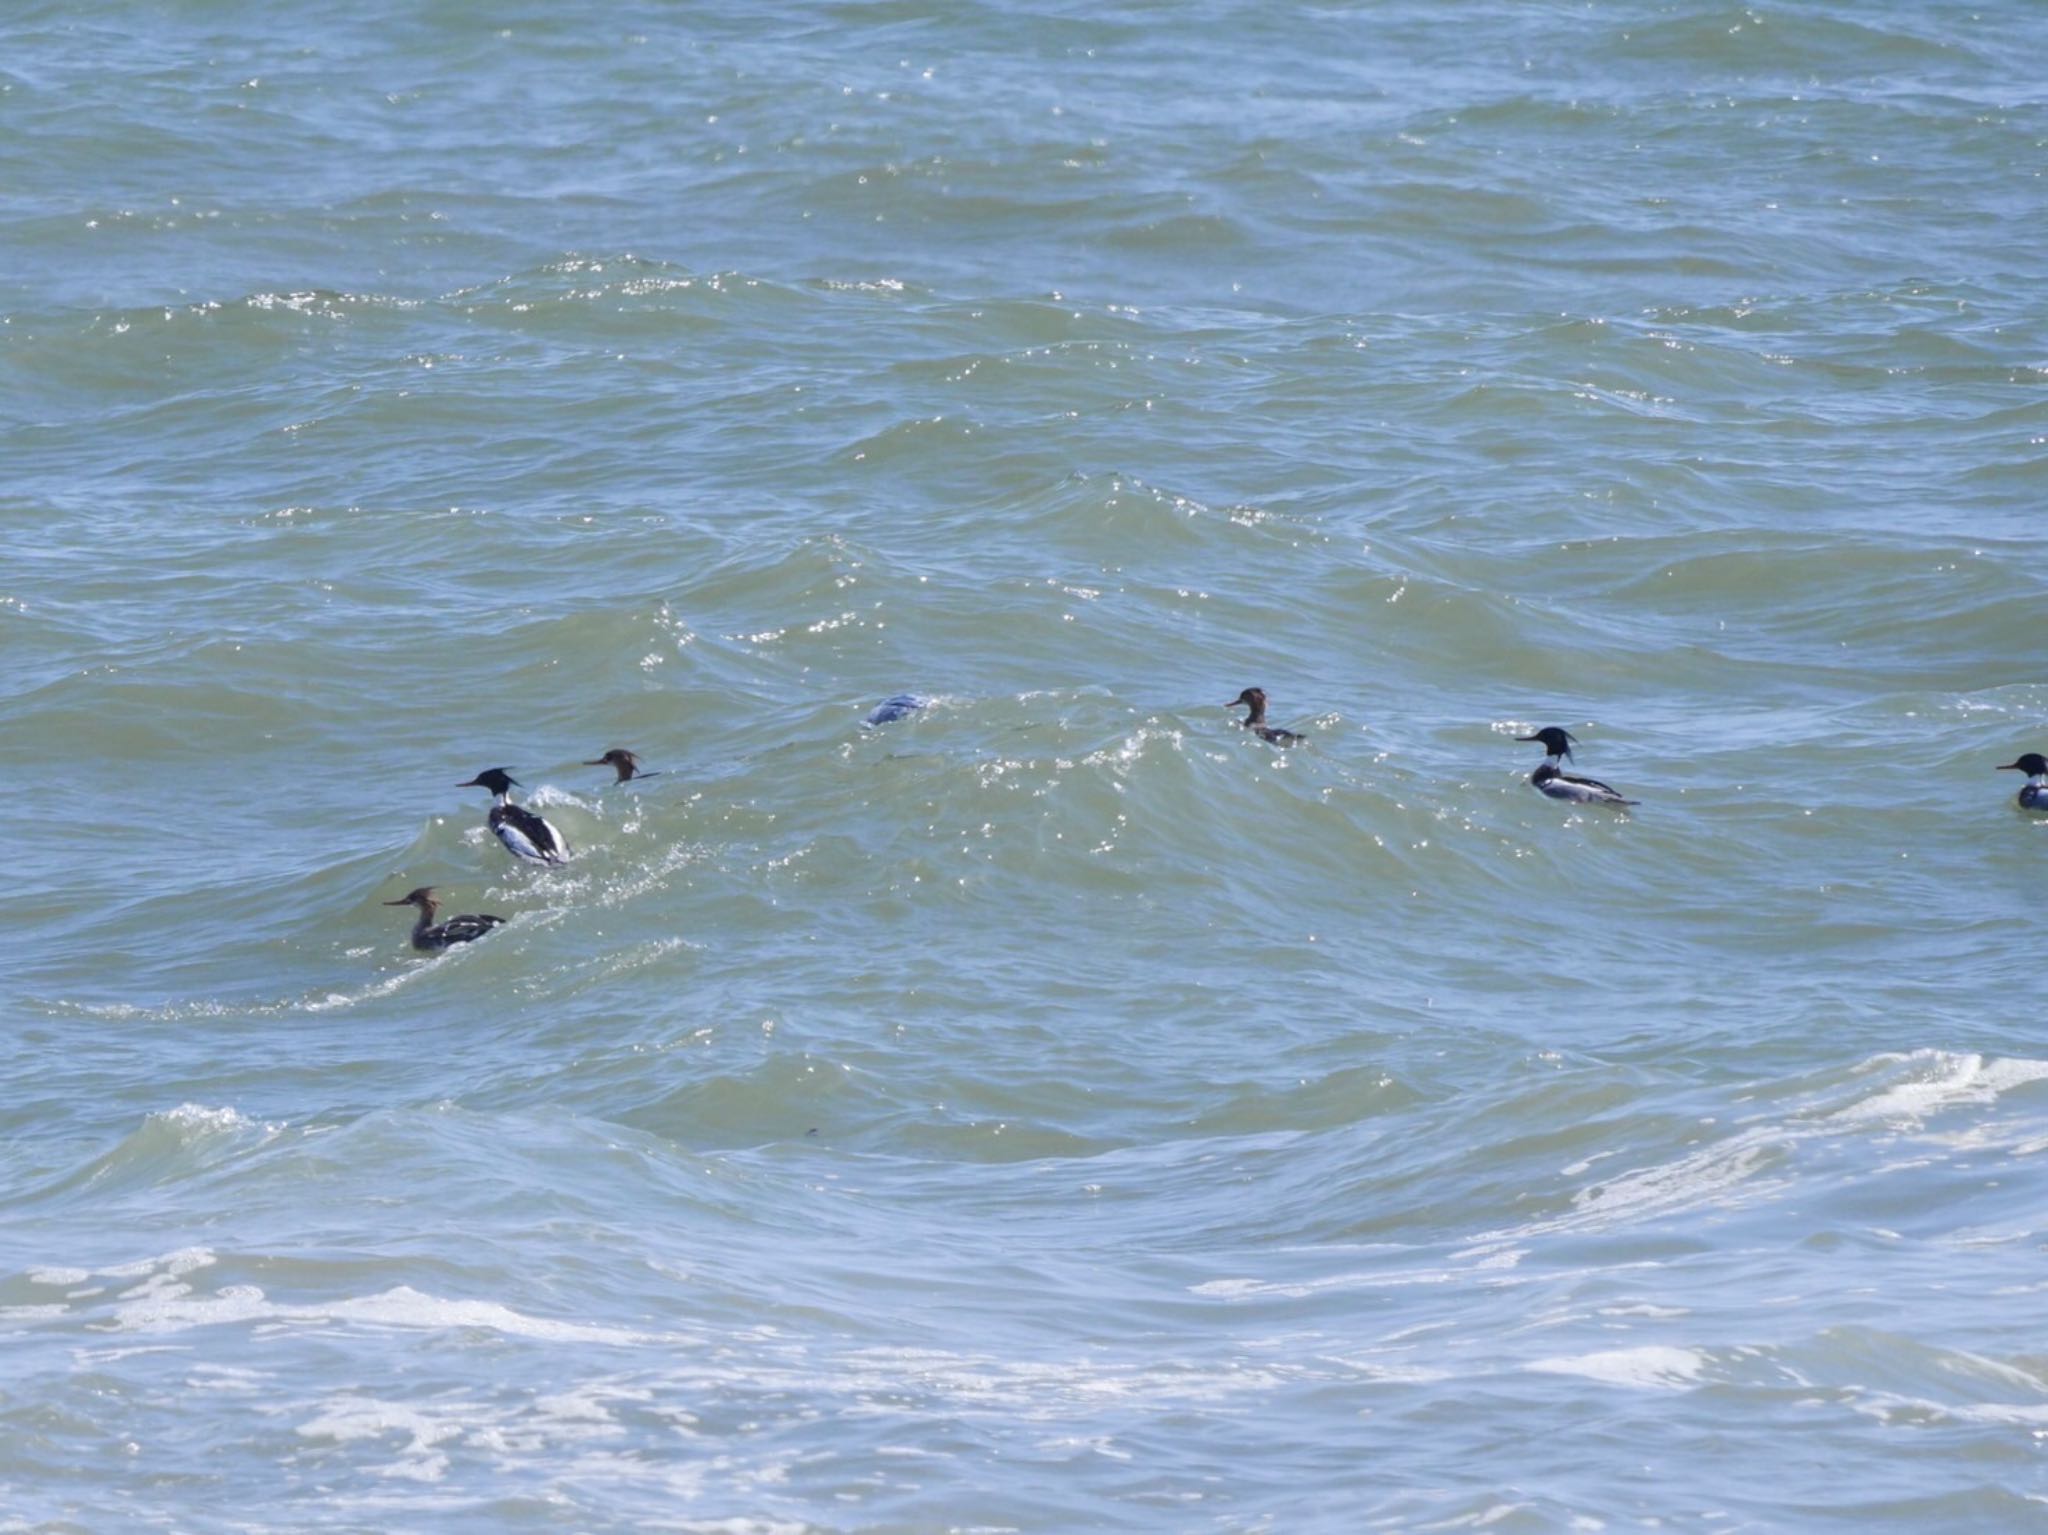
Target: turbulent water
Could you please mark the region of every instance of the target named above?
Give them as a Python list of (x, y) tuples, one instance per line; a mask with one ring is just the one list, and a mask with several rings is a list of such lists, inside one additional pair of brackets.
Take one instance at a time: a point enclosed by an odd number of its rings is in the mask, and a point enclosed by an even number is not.
[[(0, 1531), (361, 1531), (2007, 1531), (2048, 1528), (2048, 1054), (2032, 919), (2048, 886), (2048, 832), (1996, 767), (2048, 744), (2039, 624), (2048, 598), (2048, 9), (2032, 3), (1265, 4), (1263, 0), (654, 4), (24, 0), (0, 17), (0, 742), (10, 855), (0, 925)], [(504, 764), (573, 848), (559, 871), (506, 857), (465, 779)], [(414, 955), (397, 897), (421, 884), (510, 926), (440, 958)], [(1549, 723), (1638, 810), (1558, 805), (1527, 784)], [(1304, 745), (1269, 747), (1221, 705), (1256, 684)], [(583, 761), (620, 745), (663, 775), (620, 787)], [(876, 729), (864, 717), (902, 692), (925, 704)]]

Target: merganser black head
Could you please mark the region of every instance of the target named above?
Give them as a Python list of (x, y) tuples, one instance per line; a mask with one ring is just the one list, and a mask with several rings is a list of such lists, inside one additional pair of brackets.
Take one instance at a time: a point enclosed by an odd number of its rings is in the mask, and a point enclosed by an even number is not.
[(413, 905), (418, 907), (430, 917), (433, 911), (439, 904), (435, 887), (418, 887), (400, 899), (381, 903), (390, 906), (398, 906)]
[(1263, 689), (1255, 687), (1246, 687), (1237, 698), (1228, 703), (1223, 707), (1232, 708), (1242, 705), (1250, 709), (1246, 723), (1255, 723), (1263, 720), (1267, 700), (1267, 696)]
[(597, 766), (612, 766), (617, 776), (614, 782), (625, 782), (635, 777), (660, 776), (655, 772), (650, 772), (640, 769), (636, 753), (626, 749), (614, 748), (607, 751), (597, 759), (587, 761), (582, 765)]
[(2048, 757), (2038, 753), (2029, 753), (2021, 756), (2013, 763), (2001, 765), (1998, 770), (2019, 770), (2031, 776), (2048, 775)]
[(1548, 755), (1568, 759), (1572, 757), (1570, 743), (1576, 739), (1561, 727), (1544, 727), (1531, 736), (1515, 738), (1519, 742), (1534, 742), (1543, 744)]
[(508, 771), (502, 768), (492, 768), (480, 772), (471, 780), (458, 784), (457, 787), (484, 787), (495, 796), (505, 796), (511, 787), (517, 786), (517, 781), (510, 776)]

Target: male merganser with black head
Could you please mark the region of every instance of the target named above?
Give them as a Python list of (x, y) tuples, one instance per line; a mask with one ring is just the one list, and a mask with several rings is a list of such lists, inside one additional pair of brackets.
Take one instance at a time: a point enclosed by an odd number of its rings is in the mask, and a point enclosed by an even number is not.
[(1630, 806), (1640, 803), (1626, 798), (1606, 783), (1585, 777), (1564, 773), (1557, 765), (1559, 758), (1571, 759), (1570, 743), (1576, 738), (1560, 727), (1545, 727), (1531, 736), (1516, 738), (1520, 742), (1536, 742), (1545, 746), (1547, 758), (1531, 775), (1530, 782), (1548, 797), (1575, 803), (1593, 803)]
[(414, 905), (419, 913), (411, 935), (412, 947), (423, 952), (436, 952), (456, 944), (474, 941), (506, 921), (502, 917), (485, 914), (456, 916), (438, 925), (432, 922), (439, 905), (434, 887), (419, 887), (398, 900), (382, 903), (388, 906)]
[(1570, 745), (1577, 739), (1562, 727), (1545, 727), (1530, 736), (1515, 738), (1519, 742), (1534, 742), (1544, 744), (1548, 757), (1569, 759), (1572, 755)]
[(505, 769), (493, 768), (478, 773), (473, 779), (457, 785), (461, 787), (484, 787), (495, 796), (488, 818), (490, 828), (508, 850), (520, 858), (556, 865), (567, 861), (566, 843), (559, 833), (536, 812), (509, 802), (509, 789), (518, 785)]
[(1250, 686), (1224, 707), (1234, 708), (1240, 705), (1247, 706), (1250, 712), (1242, 724), (1267, 742), (1283, 746), (1295, 744), (1304, 739), (1301, 734), (1287, 729), (1266, 725), (1265, 720), (1267, 697), (1263, 689)]
[(598, 759), (586, 761), (582, 765), (597, 766), (611, 766), (616, 773), (615, 783), (622, 783), (637, 777), (661, 776), (659, 772), (640, 769), (636, 753), (626, 749), (615, 748), (607, 751)]
[(2021, 755), (2014, 763), (2001, 765), (1999, 770), (2017, 770), (2028, 774), (2028, 782), (2019, 790), (2016, 803), (2023, 809), (2048, 812), (2048, 758), (2038, 752)]

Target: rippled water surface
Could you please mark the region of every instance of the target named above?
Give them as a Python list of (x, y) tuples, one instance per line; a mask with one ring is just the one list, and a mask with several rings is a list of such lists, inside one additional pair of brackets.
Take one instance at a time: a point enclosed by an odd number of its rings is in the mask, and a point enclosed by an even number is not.
[[(0, 763), (11, 853), (0, 938), (0, 1531), (86, 1531), (1970, 1531), (2048, 1530), (2048, 1054), (2032, 920), (2048, 887), (2048, 832), (1997, 765), (2046, 750), (2048, 10), (2032, 4), (984, 3), (23, 3), (0, 21)], [(565, 869), (514, 864), (459, 781), (503, 763), (573, 847)], [(393, 899), (423, 883), (510, 926), (439, 959), (414, 956)], [(1526, 784), (1547, 723), (1639, 809), (1560, 806)], [(1306, 744), (1269, 747), (1220, 706), (1253, 684)], [(663, 775), (617, 787), (583, 761), (617, 745)]]

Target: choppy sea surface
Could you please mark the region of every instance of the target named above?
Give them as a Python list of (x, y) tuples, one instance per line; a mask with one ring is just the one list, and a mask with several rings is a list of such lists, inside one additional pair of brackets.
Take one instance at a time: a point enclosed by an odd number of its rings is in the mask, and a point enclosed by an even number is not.
[[(1987, 1531), (2048, 1530), (2048, 1043), (2038, 939), (2048, 839), (1997, 765), (2047, 746), (2048, 9), (2035, 4), (1154, 0), (653, 4), (22, 0), (0, 15), (0, 753), (8, 826), (0, 960), (0, 1531)], [(503, 764), (572, 844), (559, 871), (508, 859), (462, 779)], [(1557, 723), (1637, 810), (1574, 809), (1534, 793), (1524, 733)], [(393, 899), (424, 883), (510, 926), (446, 957), (416, 957)], [(1254, 684), (1306, 744), (1271, 748), (1220, 706)], [(619, 745), (663, 775), (617, 788), (583, 761)], [(863, 716), (903, 691), (927, 704), (879, 729)]]

